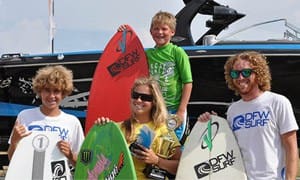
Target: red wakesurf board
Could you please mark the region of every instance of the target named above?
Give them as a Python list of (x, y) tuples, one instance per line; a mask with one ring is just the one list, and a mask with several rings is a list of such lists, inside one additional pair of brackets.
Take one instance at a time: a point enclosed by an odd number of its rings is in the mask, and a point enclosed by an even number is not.
[(100, 58), (94, 73), (93, 79), (90, 90), (87, 111), (87, 117), (85, 123), (85, 134), (87, 134), (89, 130), (93, 125), (95, 120), (99, 117), (108, 117), (114, 121), (118, 122), (129, 118), (130, 114), (130, 90), (136, 78), (149, 75), (148, 65), (144, 49), (140, 40), (137, 35), (131, 27), (127, 25), (126, 30), (116, 32), (106, 46)]

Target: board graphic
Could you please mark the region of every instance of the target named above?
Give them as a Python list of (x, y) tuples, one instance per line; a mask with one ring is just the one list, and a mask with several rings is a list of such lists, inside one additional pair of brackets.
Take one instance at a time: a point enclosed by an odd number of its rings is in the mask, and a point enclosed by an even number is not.
[(107, 117), (117, 122), (127, 119), (130, 115), (130, 90), (135, 79), (142, 76), (148, 76), (148, 65), (144, 49), (138, 37), (134, 31), (130, 26), (127, 26), (126, 30), (116, 32), (106, 46), (103, 53), (100, 58), (94, 74), (89, 96), (87, 116), (85, 124), (85, 133), (87, 133), (97, 118), (102, 116)]
[(42, 180), (51, 180), (55, 179), (60, 180), (67, 180), (71, 179), (70, 171), (67, 159), (59, 150), (56, 145), (60, 138), (58, 134), (53, 132), (41, 131), (34, 131), (28, 136), (23, 138), (19, 143), (17, 148), (14, 153), (9, 165), (5, 180), (27, 179)]
[(134, 180), (136, 179), (136, 175), (132, 158), (125, 139), (121, 131), (117, 125), (113, 121), (103, 125), (96, 125), (91, 128), (84, 141), (81, 148), (77, 161), (75, 171), (75, 179), (87, 179), (91, 180), (100, 179), (98, 180), (107, 179), (118, 179), (122, 180), (127, 179)]
[(212, 115), (210, 121), (206, 122), (197, 122), (193, 128), (184, 146), (184, 150), (181, 157), (176, 177), (176, 180), (184, 180), (188, 179), (191, 180), (195, 179), (212, 180), (228, 179), (233, 180), (246, 180), (246, 175), (242, 157), (237, 142), (233, 133), (228, 124), (227, 120), (217, 116)]

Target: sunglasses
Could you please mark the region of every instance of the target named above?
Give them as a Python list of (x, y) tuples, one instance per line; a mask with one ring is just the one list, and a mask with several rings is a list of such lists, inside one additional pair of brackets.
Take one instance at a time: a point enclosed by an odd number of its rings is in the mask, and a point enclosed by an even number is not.
[(146, 94), (140, 93), (136, 93), (138, 92), (133, 91), (131, 95), (132, 100), (133, 99), (136, 99), (136, 101), (139, 97), (142, 101), (146, 101), (151, 102), (153, 101), (153, 95)]
[(238, 71), (240, 70), (231, 70), (230, 73), (230, 77), (233, 79), (237, 79), (240, 75), (241, 73), (243, 77), (246, 78), (250, 77), (253, 71), (252, 69), (241, 69), (243, 70)]

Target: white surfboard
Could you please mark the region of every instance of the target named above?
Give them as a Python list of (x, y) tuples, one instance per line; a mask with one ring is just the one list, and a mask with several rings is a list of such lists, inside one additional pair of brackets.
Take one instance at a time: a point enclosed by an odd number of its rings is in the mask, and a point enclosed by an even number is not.
[(69, 180), (71, 177), (69, 166), (66, 158), (59, 150), (55, 144), (61, 139), (58, 134), (53, 132), (49, 132), (33, 131), (32, 134), (22, 139), (19, 143), (9, 164), (8, 170), (4, 180), (28, 179), (29, 180), (51, 180), (55, 179), (60, 180)]
[(184, 146), (184, 150), (183, 150), (176, 176), (176, 180), (199, 180), (197, 179), (206, 180), (218, 180), (222, 179), (239, 180), (246, 180), (246, 175), (242, 157), (235, 137), (226, 120), (220, 117), (216, 116), (212, 116), (211, 120), (207, 122), (197, 122), (193, 128)]

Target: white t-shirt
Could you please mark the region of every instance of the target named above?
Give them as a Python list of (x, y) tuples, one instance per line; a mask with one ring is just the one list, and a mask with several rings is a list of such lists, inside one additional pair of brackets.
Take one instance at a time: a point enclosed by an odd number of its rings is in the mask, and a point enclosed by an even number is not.
[(227, 119), (237, 139), (243, 157), (248, 179), (251, 180), (281, 179), (283, 173), (284, 175), (285, 161), (285, 151), (281, 139), (281, 135), (294, 130), (299, 130), (296, 121), (290, 101), (286, 97), (272, 92), (267, 91), (255, 99), (247, 102), (240, 100), (232, 104), (229, 108), (227, 114)]
[[(27, 109), (20, 112), (17, 117), (17, 121), (18, 121), (28, 129), (26, 130), (33, 131), (49, 131), (58, 132), (58, 133), (62, 140), (69, 142), (72, 152), (79, 153), (81, 145), (84, 139), (84, 135), (82, 127), (78, 118), (72, 115), (64, 113), (63, 111), (57, 116), (56, 117), (52, 117), (46, 116), (41, 112), (39, 107), (35, 108), (29, 109)], [(10, 141), (11, 137), (10, 137), (9, 142), (10, 144)]]

